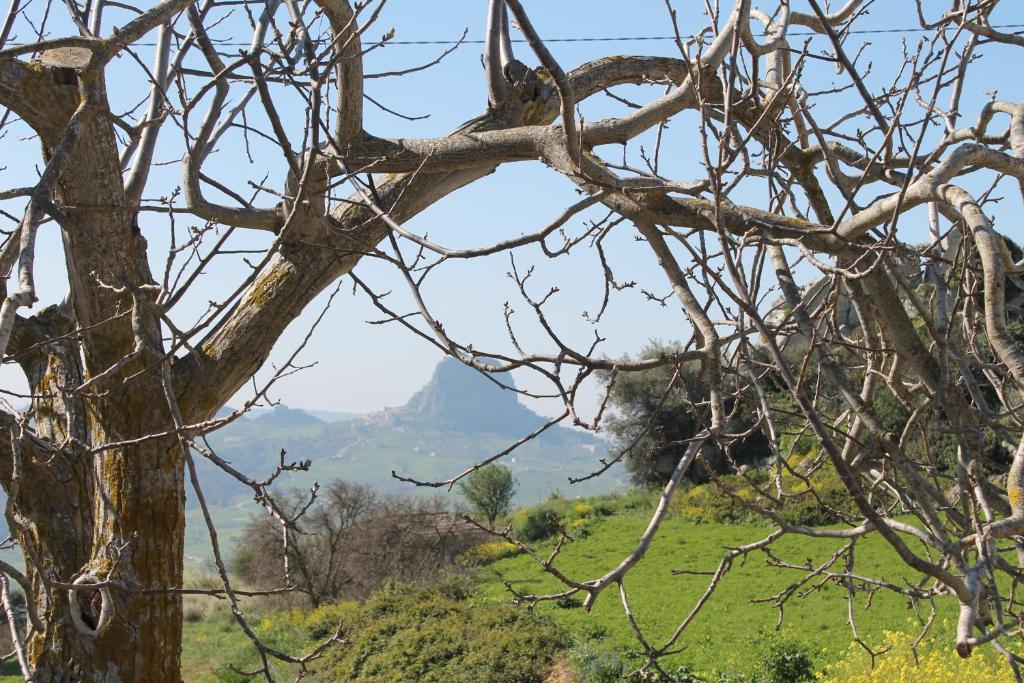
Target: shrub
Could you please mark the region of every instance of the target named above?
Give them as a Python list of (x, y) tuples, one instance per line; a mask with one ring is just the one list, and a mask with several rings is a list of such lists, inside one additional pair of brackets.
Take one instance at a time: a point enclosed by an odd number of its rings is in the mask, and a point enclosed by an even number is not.
[(600, 649), (589, 643), (582, 643), (570, 650), (568, 657), (569, 663), (579, 681), (590, 683), (618, 683), (627, 671), (626, 664), (619, 654)]
[(870, 658), (858, 644), (852, 643), (842, 659), (827, 666), (816, 678), (823, 683), (931, 683), (939, 681), (970, 681), (974, 683), (1012, 683), (1015, 679), (1009, 666), (991, 649), (980, 649), (969, 658), (961, 659), (947, 641), (926, 640), (918, 649), (918, 656), (916, 661), (910, 648), (915, 636), (902, 632), (884, 631), (881, 647), (892, 647), (889, 651), (875, 659), (873, 668)]
[[(748, 481), (739, 475), (719, 476), (714, 482), (693, 487), (680, 493), (674, 507), (675, 513), (692, 522), (745, 523), (765, 520), (751, 506), (767, 508), (775, 504), (761, 496)], [(848, 492), (834, 469), (827, 465), (814, 472), (810, 479), (815, 495), (809, 492), (805, 482), (787, 472), (783, 474), (783, 487), (787, 494), (776, 513), (788, 524), (807, 526), (820, 526), (840, 522), (842, 514), (856, 514), (856, 508)], [(749, 472), (747, 478), (763, 487), (768, 481), (766, 472)]]
[(558, 515), (550, 505), (542, 505), (536, 507), (523, 510), (516, 514), (514, 524), (517, 535), (520, 539), (530, 542), (546, 539), (554, 534), (556, 526), (551, 522), (558, 522)]
[[(484, 534), (468, 524), (439, 497), (417, 498), (378, 494), (366, 486), (335, 480), (324, 488), (314, 502), (297, 521), (298, 533), (293, 534), (286, 549), (291, 567), (302, 567), (302, 571), (294, 572), (298, 590), (313, 607), (345, 599), (365, 598), (387, 579), (430, 582), (447, 573), (464, 552), (484, 540)], [(242, 534), (232, 570), (252, 587), (265, 589), (274, 588), (280, 584), (285, 562), (279, 525), (268, 514), (252, 517)], [(297, 514), (307, 503), (306, 495), (296, 490), (282, 496), (280, 500), (289, 516)]]
[(499, 541), (497, 542), (485, 543), (471, 548), (462, 554), (459, 559), (459, 564), (466, 567), (486, 565), (501, 559), (518, 554), (519, 550), (515, 544), (505, 541)]
[(567, 636), (551, 620), (531, 612), (504, 605), (474, 607), (467, 602), (453, 599), (437, 590), (394, 584), (373, 595), (352, 618), (343, 618), (348, 644), (331, 649), (316, 665), (316, 673), (324, 679), (367, 683), (380, 681), (438, 683), (467, 683), (481, 681), (497, 683), (540, 683), (545, 680), (557, 653), (568, 646)]
[[(217, 612), (222, 612), (223, 602), (207, 595), (184, 595), (183, 600), (183, 618), (186, 623), (198, 623), (211, 619)], [(222, 583), (220, 578), (217, 574), (207, 571), (188, 573), (184, 578), (183, 587), (189, 589), (218, 590), (222, 588)]]
[(206, 615), (203, 609), (197, 605), (191, 604), (185, 604), (183, 607), (183, 620), (187, 623), (198, 623), (204, 620)]
[(726, 487), (740, 498), (752, 503), (756, 498), (755, 492), (743, 478), (737, 475), (718, 477), (716, 482), (695, 486), (682, 493), (675, 507), (676, 513), (691, 522), (708, 522), (731, 523), (752, 521), (762, 519), (756, 512), (727, 494), (722, 487)]
[(803, 681), (813, 681), (815, 677), (814, 667), (808, 649), (803, 645), (795, 641), (771, 638), (760, 650), (760, 662), (756, 676), (757, 683), (797, 683)]
[(358, 612), (358, 604), (354, 602), (344, 602), (321, 606), (309, 612), (297, 612), (303, 616), (299, 624), (306, 632), (311, 639), (321, 640), (337, 632), (339, 628), (344, 629), (346, 623), (353, 621)]
[[(840, 521), (839, 513), (856, 514), (856, 507), (848, 491), (833, 468), (827, 464), (814, 473), (810, 480), (817, 497), (808, 493), (798, 496), (791, 496), (786, 498), (779, 513), (783, 520), (790, 524), (806, 526), (822, 526)], [(789, 477), (792, 481), (786, 481), (786, 490), (791, 493), (799, 493), (807, 490), (806, 485), (793, 477)]]

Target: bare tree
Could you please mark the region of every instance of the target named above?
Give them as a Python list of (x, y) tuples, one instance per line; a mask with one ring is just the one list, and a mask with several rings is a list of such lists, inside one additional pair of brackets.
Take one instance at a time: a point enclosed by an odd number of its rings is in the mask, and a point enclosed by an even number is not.
[[(606, 57), (566, 70), (547, 48), (521, 0), (487, 2), (484, 59), (487, 110), (446, 136), (390, 139), (363, 130), (364, 79), (406, 73), (364, 74), (363, 56), (391, 39), (364, 40), (385, 2), (268, 0), (260, 5), (167, 0), (146, 11), (104, 0), (60, 5), (14, 1), (0, 28), (0, 101), (3, 126), (26, 126), (42, 143), (39, 178), (0, 193), (21, 204), (0, 253), (7, 288), (0, 313), (0, 353), (23, 368), (32, 393), (29, 412), (5, 411), (0, 463), (8, 525), (26, 557), (26, 572), (1, 567), (28, 595), (28, 633), (13, 633), (27, 680), (178, 680), (186, 479), (205, 513), (223, 589), (269, 680), (271, 658), (303, 666), (314, 656), (276, 652), (253, 634), (231, 585), (193, 461), (202, 456), (246, 483), (281, 528), (284, 543), (295, 537), (295, 518), (267, 493), (279, 473), (308, 464), (284, 462), (264, 479), (250, 479), (209, 449), (202, 436), (232, 418), (214, 415), (263, 365), (282, 332), (320, 293), (346, 278), (396, 323), (487, 374), (520, 368), (551, 388), (532, 392), (562, 401), (562, 415), (467, 471), (428, 485), (449, 486), (560, 420), (597, 430), (604, 408), (587, 417), (576, 410), (581, 387), (597, 370), (620, 373), (699, 362), (704, 423), (685, 449), (640, 542), (616, 568), (596, 578), (566, 576), (554, 556), (541, 564), (589, 605), (613, 585), (652, 667), (673, 650), (735, 559), (789, 534), (846, 539), (845, 549), (805, 576), (827, 576), (854, 593), (860, 585), (882, 586), (929, 605), (942, 598), (961, 606), (956, 648), (965, 657), (983, 642), (999, 647), (1016, 671), (1018, 658), (999, 642), (1020, 629), (1021, 607), (997, 578), (1019, 579), (1024, 559), (1024, 446), (1020, 407), (1024, 357), (1011, 328), (1016, 314), (1007, 296), (1021, 269), (990, 218), (1000, 189), (1024, 181), (1024, 105), (996, 98), (965, 112), (982, 50), (1020, 48), (1024, 39), (998, 27), (1012, 15), (1015, 2), (917, 3), (921, 38), (870, 74), (855, 33), (873, 0), (849, 0), (830, 14), (819, 0), (769, 2), (765, 11), (744, 0), (705, 3), (699, 31), (683, 36), (674, 4), (666, 2), (667, 24), (677, 28), (673, 55)], [(634, 622), (623, 580), (656, 535), (677, 484), (707, 440), (729, 452), (731, 407), (752, 409), (776, 446), (776, 482), (788, 464), (780, 430), (805, 430), (821, 443), (816, 467), (834, 467), (861, 512), (844, 530), (787, 526), (774, 512), (782, 486), (764, 488), (758, 510), (778, 524), (771, 536), (727, 554), (703, 596), (664, 643), (654, 643)], [(521, 236), (465, 248), (443, 246), (405, 227), (410, 218), (506, 164), (539, 160), (583, 195), (548, 226)], [(558, 287), (539, 283), (528, 260), (539, 253), (555, 262), (587, 248), (594, 254), (601, 274), (600, 307), (587, 318), (598, 327), (611, 300), (628, 296), (678, 308), (680, 331), (693, 330), (682, 351), (639, 361), (611, 361), (600, 352), (600, 333), (583, 342), (566, 338), (551, 310)], [(525, 347), (522, 321), (507, 304), (508, 349), (488, 349), (454, 337), (434, 315), (423, 284), (435, 273), (470, 259), (507, 255), (523, 304), (547, 338), (537, 352)], [(275, 150), (276, 171), (241, 186), (203, 171), (225, 134)], [(69, 291), (65, 300), (35, 311), (35, 237), (46, 223), (61, 230)], [(244, 250), (251, 270), (194, 321), (174, 309), (220, 258)], [(897, 587), (856, 573), (852, 548), (867, 534), (878, 534), (921, 580)], [(948, 476), (903, 446), (936, 421), (956, 441), (956, 464)], [(352, 270), (363, 259), (390, 265), (409, 293), (409, 311)], [(157, 149), (181, 151), (181, 188), (152, 201)], [(658, 266), (649, 282), (619, 281), (614, 273), (619, 248), (641, 249)], [(873, 403), (884, 387), (910, 415), (899, 435), (880, 424)], [(989, 432), (1014, 455), (1003, 478), (986, 476), (982, 439)], [(139, 226), (141, 216), (166, 219), (167, 254), (152, 254)], [(114, 60), (135, 62), (143, 39), (156, 46), (143, 80), (125, 81)], [(704, 170), (696, 180), (672, 178), (673, 158), (697, 156)], [(592, 121), (577, 114), (607, 93), (617, 115)], [(539, 67), (529, 67), (512, 53), (513, 21)], [(241, 28), (252, 31), (246, 50), (224, 45)], [(783, 348), (799, 337), (808, 351), (797, 363)], [(840, 412), (817, 391), (826, 384), (838, 394)], [(797, 276), (825, 282), (807, 296)], [(788, 408), (772, 401), (771, 387), (786, 391)], [(285, 563), (283, 587), (295, 584)]]
[[(290, 571), (296, 586), (312, 607), (342, 599), (364, 599), (386, 581), (427, 582), (436, 579), (446, 571), (457, 569), (456, 562), (463, 553), (484, 540), (485, 536), (465, 520), (463, 514), (449, 508), (440, 497), (380, 495), (367, 486), (334, 480), (301, 517), (285, 553), (281, 553), (281, 530), (276, 521), (264, 515), (252, 517), (242, 535), (234, 562), (235, 573), (256, 587), (270, 591), (280, 586), (282, 576)], [(281, 502), (295, 518), (307, 501), (307, 492), (295, 490)]]

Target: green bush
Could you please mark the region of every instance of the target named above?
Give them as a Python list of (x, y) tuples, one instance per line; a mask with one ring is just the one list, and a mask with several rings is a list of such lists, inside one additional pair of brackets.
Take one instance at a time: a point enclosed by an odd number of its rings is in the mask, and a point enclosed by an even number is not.
[(516, 514), (515, 529), (518, 539), (529, 542), (543, 540), (555, 534), (555, 526), (552, 522), (557, 522), (559, 516), (547, 504), (521, 511), (523, 514)]
[[(823, 526), (841, 521), (841, 514), (857, 514), (857, 509), (848, 491), (833, 467), (827, 464), (813, 474), (810, 479), (811, 484), (817, 497), (808, 492), (786, 497), (779, 513), (783, 520), (789, 524), (805, 526)], [(803, 482), (796, 483), (789, 482), (785, 489), (791, 494), (804, 492), (808, 489)]]
[(579, 681), (590, 683), (619, 683), (627, 671), (626, 664), (619, 654), (600, 649), (589, 643), (582, 643), (573, 648), (568, 654), (568, 661)]
[(373, 595), (344, 626), (344, 635), (350, 643), (332, 649), (316, 666), (316, 672), (325, 680), (341, 680), (355, 682), (380, 682), (467, 683), (481, 681), (500, 683), (540, 683), (545, 680), (557, 653), (568, 646), (567, 636), (548, 619), (528, 611), (505, 605), (475, 607), (464, 601), (454, 599), (435, 589), (394, 585)]
[(804, 681), (813, 681), (815, 677), (814, 666), (808, 650), (804, 645), (792, 640), (771, 638), (760, 650), (760, 666), (754, 677), (760, 683), (798, 683)]
[[(807, 526), (821, 526), (840, 522), (843, 514), (856, 514), (857, 510), (848, 492), (833, 468), (825, 464), (811, 476), (810, 481), (816, 495), (811, 494), (804, 481), (787, 472), (783, 476), (783, 487), (787, 494), (780, 506), (759, 494), (747, 479), (738, 475), (720, 476), (714, 482), (693, 487), (679, 493), (673, 510), (683, 518), (698, 523), (748, 523), (766, 520), (752, 507), (767, 508), (774, 507), (777, 514), (788, 524)], [(749, 472), (747, 477), (760, 487), (771, 486), (766, 472)]]
[[(754, 503), (758, 496), (754, 490), (743, 477), (736, 475), (718, 476), (715, 482), (694, 486), (688, 490), (680, 492), (678, 501), (675, 506), (675, 512), (685, 519), (695, 522), (735, 523), (756, 521), (762, 518), (743, 502)], [(724, 489), (732, 491), (736, 498), (727, 494)]]

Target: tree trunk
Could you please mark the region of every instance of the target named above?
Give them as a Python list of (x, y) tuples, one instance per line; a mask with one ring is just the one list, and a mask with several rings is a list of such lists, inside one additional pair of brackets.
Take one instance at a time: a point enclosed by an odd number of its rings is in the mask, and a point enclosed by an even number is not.
[[(90, 472), (73, 454), (62, 453), (53, 459), (61, 464), (32, 463), (23, 472), (25, 489), (43, 491), (60, 487), (66, 496), (20, 496), (17, 508), (34, 520), (30, 533), (21, 538), (44, 568), (51, 586), (47, 590), (37, 572), (32, 572), (37, 610), (46, 630), (33, 636), (27, 650), (38, 681), (180, 681), (181, 599), (177, 593), (142, 591), (181, 586), (183, 534), (181, 459), (174, 441), (162, 440), (105, 456), (96, 469), (96, 492), (110, 501), (95, 505), (102, 523), (89, 539), (88, 524), (66, 525), (68, 519), (81, 522), (88, 499)], [(77, 602), (69, 602), (68, 591), (52, 586), (56, 582), (67, 583), (85, 574), (125, 586), (129, 590), (76, 591)], [(78, 610), (78, 626), (71, 612)], [(103, 612), (111, 616), (99, 624)], [(146, 495), (136, 495), (145, 486)], [(95, 635), (88, 632), (99, 625)]]
[[(13, 466), (18, 476), (4, 475), (12, 481), (8, 522), (26, 553), (37, 613), (46, 630), (33, 634), (27, 645), (29, 662), (36, 670), (36, 681), (180, 681), (181, 595), (166, 590), (182, 586), (184, 511), (183, 457), (176, 439), (164, 437), (91, 455), (82, 445), (87, 435), (97, 444), (167, 431), (171, 425), (157, 378), (150, 371), (134, 382), (130, 391), (111, 392), (101, 401), (68, 400), (68, 390), (82, 383), (75, 345), (64, 342), (45, 346), (23, 358), (21, 363), (32, 383), (37, 435), (66, 446), (57, 451), (22, 451)], [(76, 591), (73, 603), (62, 586), (86, 575), (119, 585), (107, 591)], [(55, 308), (39, 316), (68, 324)], [(48, 337), (59, 336), (57, 325), (44, 332)]]
[[(180, 676), (181, 595), (164, 589), (181, 587), (183, 554), (184, 504), (182, 458), (176, 441), (167, 437), (90, 457), (80, 448), (66, 448), (55, 454), (43, 452), (22, 460), (19, 481), (12, 500), (14, 520), (32, 520), (17, 527), (17, 535), (28, 556), (37, 612), (46, 630), (33, 635), (27, 646), (30, 663), (36, 668), (36, 681), (178, 681)], [(137, 405), (114, 415), (89, 415), (89, 427), (97, 434), (115, 422), (120, 434), (142, 434), (157, 431), (149, 420), (161, 417), (153, 406)], [(67, 584), (86, 575), (119, 585), (107, 591), (76, 591), (72, 601), (67, 590), (54, 584)], [(61, 495), (39, 495), (47, 490)]]
[[(9, 470), (0, 474), (9, 494), (8, 523), (26, 555), (35, 608), (44, 629), (32, 634), (25, 646), (38, 683), (54, 681), (180, 681), (181, 596), (184, 526), (183, 455), (176, 437), (151, 438), (174, 429), (154, 353), (162, 353), (161, 329), (148, 301), (152, 282), (145, 242), (137, 226), (135, 211), (127, 210), (118, 150), (102, 80), (72, 85), (33, 71), (30, 75), (52, 90), (51, 127), (37, 126), (48, 155), (61, 135), (60, 123), (90, 90), (92, 103), (81, 120), (81, 129), (58, 183), (55, 200), (66, 209), (61, 221), (70, 287), (69, 305), (50, 308), (21, 325), (20, 338), (11, 341), (32, 388), (36, 436), (57, 447), (16, 450)], [(103, 589), (74, 590), (73, 600), (67, 587), (75, 581), (111, 583)], [(117, 370), (80, 392), (74, 389), (112, 368)]]

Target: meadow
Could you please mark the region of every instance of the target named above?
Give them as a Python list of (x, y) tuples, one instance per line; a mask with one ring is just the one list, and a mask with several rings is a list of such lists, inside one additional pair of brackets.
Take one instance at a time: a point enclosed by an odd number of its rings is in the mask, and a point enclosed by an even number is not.
[[(791, 586), (804, 572), (769, 566), (769, 555), (758, 551), (734, 563), (709, 602), (679, 640), (681, 651), (663, 660), (673, 671), (685, 667), (708, 680), (745, 681), (772, 644), (792, 643), (808, 654), (818, 671), (843, 658), (868, 671), (868, 655), (850, 648), (853, 638), (848, 620), (847, 589), (832, 582), (812, 581), (802, 586), (780, 609), (769, 598)], [(666, 520), (643, 560), (627, 575), (625, 582), (631, 607), (646, 638), (656, 647), (667, 639), (707, 587), (709, 575), (673, 574), (673, 570), (713, 572), (727, 549), (761, 539), (772, 530), (761, 523), (696, 523), (674, 514)], [(634, 545), (647, 525), (650, 499), (630, 495), (554, 502), (576, 540), (565, 545), (557, 558), (557, 567), (574, 580), (592, 579), (618, 564)], [(236, 683), (249, 679), (231, 672), (230, 667), (252, 668), (258, 660), (222, 601), (191, 597), (186, 599), (183, 662), (184, 680), (200, 683)], [(643, 662), (614, 586), (601, 595), (589, 613), (582, 608), (582, 597), (542, 602), (532, 608), (568, 633), (570, 645), (563, 658), (578, 664), (587, 658), (619, 661), (626, 670)], [(929, 615), (928, 605), (911, 605), (905, 597), (886, 591), (857, 591), (852, 602), (859, 637), (878, 650), (895, 641), (905, 649)], [(525, 554), (516, 554), (468, 569), (472, 578), (466, 603), (476, 611), (512, 602), (506, 582), (521, 594), (560, 592), (560, 584)], [(357, 609), (354, 603), (325, 608), (309, 616), (307, 609), (284, 612), (250, 599), (244, 604), (258, 632), (274, 645), (296, 652), (311, 647), (309, 620), (329, 623), (335, 617)], [(856, 573), (900, 584), (911, 576), (879, 537), (869, 537), (857, 543)], [(841, 545), (840, 541), (785, 536), (771, 547), (778, 560), (800, 565), (819, 564)], [(947, 651), (955, 617), (955, 606), (940, 599), (932, 635)], [(949, 681), (962, 677), (957, 660), (943, 655), (941, 665)], [(0, 681), (20, 681), (9, 662)], [(533, 544), (542, 556), (551, 551), (552, 540)], [(993, 664), (994, 654), (986, 650), (979, 656), (986, 666)], [(282, 678), (295, 674), (289, 666), (278, 666)], [(525, 511), (519, 511), (511, 520), (519, 523)], [(980, 666), (977, 655), (970, 666)]]
[[(768, 555), (758, 552), (734, 563), (709, 602), (679, 641), (682, 651), (664, 660), (671, 667), (685, 666), (704, 676), (741, 675), (754, 669), (769, 643), (793, 642), (805, 649), (818, 669), (846, 655), (853, 639), (847, 617), (847, 589), (828, 582), (813, 581), (804, 586), (779, 609), (773, 602), (753, 602), (780, 593), (801, 577), (802, 572), (768, 566)], [(694, 523), (678, 516), (668, 518), (644, 558), (624, 580), (632, 608), (645, 635), (656, 646), (670, 635), (707, 587), (708, 575), (673, 575), (673, 570), (713, 572), (728, 548), (763, 538), (771, 529), (759, 523)], [(564, 519), (578, 537), (560, 552), (556, 566), (574, 580), (592, 579), (616, 565), (634, 545), (649, 521), (646, 501), (626, 497), (564, 501)], [(640, 664), (639, 647), (624, 613), (614, 586), (599, 597), (589, 614), (582, 607), (582, 598), (537, 603), (535, 609), (566, 629), (584, 656), (621, 658), (626, 666)], [(256, 661), (223, 610), (186, 624), (183, 668), (189, 681), (223, 681), (231, 678), (213, 675), (230, 663), (250, 665)], [(542, 571), (532, 558), (519, 553), (476, 568), (470, 602), (477, 608), (513, 600), (505, 582), (521, 593), (536, 594), (561, 591), (558, 581)], [(911, 606), (905, 597), (885, 591), (855, 593), (853, 610), (859, 635), (870, 645), (882, 649), (890, 637), (886, 631), (916, 634), (928, 616), (928, 605)], [(857, 543), (857, 573), (901, 584), (911, 576), (879, 537), (869, 537)], [(839, 541), (793, 537), (783, 537), (772, 547), (776, 558), (795, 564), (821, 563), (841, 545)], [(951, 634), (956, 607), (941, 600), (932, 633), (940, 643)], [(273, 626), (274, 618), (256, 619), (262, 631), (284, 645), (310, 645)], [(534, 545), (543, 556), (554, 546), (550, 540)], [(599, 514), (606, 501), (613, 501), (613, 514)]]

